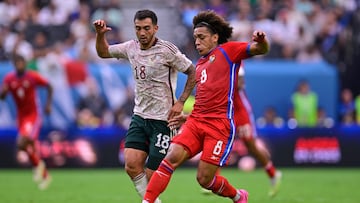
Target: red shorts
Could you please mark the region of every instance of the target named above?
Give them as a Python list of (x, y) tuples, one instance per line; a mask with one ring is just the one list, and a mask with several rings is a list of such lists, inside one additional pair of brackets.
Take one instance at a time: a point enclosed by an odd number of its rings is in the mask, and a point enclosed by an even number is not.
[(36, 115), (33, 115), (24, 117), (18, 119), (18, 133), (20, 136), (24, 136), (29, 138), (33, 140), (34, 140), (38, 139), (41, 122), (40, 118)]
[(196, 118), (189, 116), (187, 120), (181, 128), (177, 136), (175, 136), (172, 142), (183, 146), (190, 156), (190, 159), (199, 153), (199, 152), (203, 152), (200, 159), (205, 162), (220, 166), (226, 165), (231, 151), (235, 136), (235, 126), (233, 121), (231, 125), (230, 119), (210, 118)]
[(235, 118), (237, 127), (237, 133), (239, 137), (245, 141), (255, 139), (253, 138), (257, 136), (255, 122), (253, 116), (253, 114), (247, 110), (247, 109), (241, 100), (240, 99), (240, 104), (239, 102), (238, 107), (235, 114)]

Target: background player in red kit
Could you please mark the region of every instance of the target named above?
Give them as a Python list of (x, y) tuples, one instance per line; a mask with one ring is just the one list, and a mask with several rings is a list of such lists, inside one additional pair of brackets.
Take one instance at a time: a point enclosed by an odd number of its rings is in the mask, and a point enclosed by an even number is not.
[(195, 46), (201, 56), (196, 65), (196, 91), (194, 108), (187, 120), (173, 140), (168, 153), (149, 182), (143, 203), (153, 203), (157, 196), (165, 190), (175, 169), (187, 160), (191, 158), (200, 152), (202, 152), (198, 168), (197, 176), (197, 180), (202, 187), (210, 190), (217, 195), (232, 199), (236, 203), (247, 203), (248, 197), (247, 191), (235, 189), (226, 178), (215, 174), (218, 168), (226, 165), (231, 151), (236, 132), (236, 125), (234, 119), (234, 100), (240, 98), (235, 96), (237, 93), (237, 81), (239, 68), (242, 60), (253, 56), (267, 53), (269, 49), (269, 45), (264, 32), (255, 31), (253, 35), (253, 43), (241, 42), (227, 42), (232, 33), (232, 29), (224, 19), (213, 11), (208, 10), (199, 13), (193, 18)]
[(14, 55), (12, 60), (15, 67), (15, 71), (9, 73), (5, 76), (0, 93), (0, 98), (4, 99), (9, 91), (12, 95), (17, 108), (17, 117), (18, 131), (17, 144), (18, 150), (22, 150), (27, 153), (32, 165), (34, 168), (34, 179), (39, 185), (39, 189), (46, 189), (51, 180), (51, 178), (47, 171), (44, 161), (42, 161), (38, 153), (36, 146), (38, 135), (41, 125), (41, 119), (38, 104), (39, 100), (37, 97), (36, 88), (40, 86), (46, 87), (47, 93), (47, 99), (45, 107), (45, 113), (50, 113), (51, 109), (52, 92), (53, 92), (52, 88), (48, 81), (38, 74), (37, 72), (26, 70), (26, 61), (21, 55)]
[(239, 107), (237, 112), (236, 121), (238, 128), (238, 135), (243, 141), (249, 151), (260, 163), (264, 168), (267, 174), (270, 179), (271, 186), (269, 192), (269, 196), (274, 196), (278, 191), (281, 181), (282, 173), (276, 169), (272, 162), (270, 158), (270, 153), (264, 148), (259, 147), (257, 143), (257, 133), (255, 123), (254, 116), (251, 105), (247, 97), (245, 89), (245, 85), (244, 76), (245, 72), (242, 66), (239, 71), (238, 84), (238, 90), (240, 99), (238, 104), (235, 104), (236, 107)]

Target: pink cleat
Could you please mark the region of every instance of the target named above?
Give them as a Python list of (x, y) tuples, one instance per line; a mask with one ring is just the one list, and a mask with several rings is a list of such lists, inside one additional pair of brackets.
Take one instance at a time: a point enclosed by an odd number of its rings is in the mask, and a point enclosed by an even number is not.
[(248, 192), (245, 190), (241, 189), (236, 191), (240, 194), (240, 199), (233, 203), (247, 203), (248, 201)]

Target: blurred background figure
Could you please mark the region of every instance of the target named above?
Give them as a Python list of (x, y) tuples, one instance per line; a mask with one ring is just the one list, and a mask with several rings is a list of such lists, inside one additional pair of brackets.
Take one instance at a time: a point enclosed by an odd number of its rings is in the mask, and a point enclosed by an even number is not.
[(98, 127), (103, 125), (107, 125), (110, 123), (106, 123), (107, 119), (106, 118), (107, 112), (111, 112), (104, 98), (101, 94), (96, 80), (92, 77), (88, 77), (85, 82), (86, 90), (83, 96), (80, 97), (77, 107), (77, 124), (81, 127)]
[(14, 71), (7, 74), (4, 79), (3, 83), (0, 90), (0, 99), (4, 100), (8, 93), (11, 94), (16, 105), (17, 113), (18, 134), (17, 139), (17, 151), (22, 151), (26, 152), (28, 159), (29, 159), (34, 170), (33, 179), (38, 185), (39, 189), (43, 190), (47, 188), (51, 181), (51, 177), (49, 174), (45, 163), (39, 155), (38, 141), (40, 130), (42, 123), (42, 114), (38, 102), (39, 98), (37, 93), (38, 87), (44, 87), (47, 91), (47, 96), (44, 111), (47, 115), (51, 113), (53, 89), (49, 82), (39, 74), (33, 71), (26, 69), (26, 61), (24, 57), (20, 55), (14, 54), (12, 57), (13, 67), (14, 65)]
[(130, 85), (129, 85), (126, 92), (127, 93), (126, 96), (127, 100), (122, 104), (120, 108), (118, 108), (115, 112), (115, 123), (120, 126), (124, 128), (124, 129), (128, 129), (130, 125), (132, 114), (133, 116), (133, 110), (135, 105), (134, 100), (135, 102), (134, 86)]
[(256, 121), (257, 127), (262, 128), (271, 127), (280, 128), (284, 127), (284, 119), (281, 117), (277, 115), (277, 113), (276, 109), (272, 106), (268, 106), (264, 111), (263, 115), (260, 117), (256, 119)]
[(340, 115), (339, 121), (343, 124), (348, 125), (352, 125), (356, 123), (355, 117), (356, 111), (355, 106), (355, 102), (353, 96), (353, 94), (350, 89), (346, 88), (340, 92), (339, 112), (339, 117)]
[(317, 117), (318, 107), (318, 97), (316, 93), (311, 90), (310, 85), (307, 80), (301, 80), (297, 85), (295, 92), (291, 95), (291, 107), (289, 111), (289, 122), (295, 122), (295, 126), (300, 127), (314, 127), (317, 125), (317, 121), (318, 115)]
[(317, 126), (315, 127), (326, 128), (331, 128), (333, 127), (335, 123), (334, 119), (328, 116), (326, 110), (324, 108), (320, 107), (318, 109), (317, 117), (318, 115), (317, 122)]

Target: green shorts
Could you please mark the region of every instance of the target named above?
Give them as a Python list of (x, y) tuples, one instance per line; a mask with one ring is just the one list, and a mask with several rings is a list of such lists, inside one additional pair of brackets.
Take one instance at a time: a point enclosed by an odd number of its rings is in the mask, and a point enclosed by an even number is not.
[(144, 151), (148, 154), (148, 159), (146, 165), (146, 167), (153, 170), (157, 169), (160, 163), (165, 156), (170, 145), (170, 130), (167, 126), (168, 122), (164, 121), (149, 119), (145, 119), (137, 115), (133, 115), (132, 118), (129, 129), (128, 129), (125, 140), (125, 148), (129, 148), (138, 149)]

